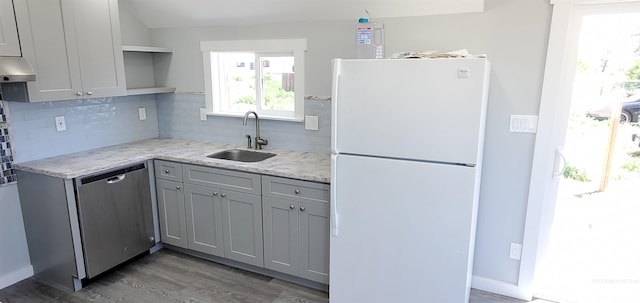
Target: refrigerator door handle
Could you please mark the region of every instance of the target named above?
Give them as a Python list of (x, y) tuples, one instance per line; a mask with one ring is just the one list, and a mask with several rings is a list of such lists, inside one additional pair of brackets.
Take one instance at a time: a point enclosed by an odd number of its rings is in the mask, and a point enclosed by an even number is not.
[(332, 102), (331, 109), (332, 113), (331, 126), (331, 148), (332, 152), (337, 153), (337, 119), (337, 107), (339, 88), (341, 59), (337, 58), (333, 60), (332, 81), (331, 104)]
[(330, 205), (331, 211), (330, 215), (332, 235), (335, 237), (339, 235), (338, 222), (337, 201), (336, 196), (337, 198), (337, 171), (336, 167), (337, 155), (332, 155), (331, 164), (331, 172)]

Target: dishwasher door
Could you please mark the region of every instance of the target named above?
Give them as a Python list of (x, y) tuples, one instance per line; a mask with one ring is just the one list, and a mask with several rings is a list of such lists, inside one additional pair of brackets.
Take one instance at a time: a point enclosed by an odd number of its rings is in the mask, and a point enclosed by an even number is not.
[(148, 250), (155, 245), (152, 212), (152, 207), (148, 169), (144, 163), (76, 180), (77, 201), (87, 278), (91, 278), (127, 260)]

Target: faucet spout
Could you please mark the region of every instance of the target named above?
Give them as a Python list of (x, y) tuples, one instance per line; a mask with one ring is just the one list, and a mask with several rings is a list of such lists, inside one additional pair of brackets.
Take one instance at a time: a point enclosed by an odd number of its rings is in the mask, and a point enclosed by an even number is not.
[(255, 140), (255, 149), (262, 149), (262, 145), (263, 146), (268, 144), (268, 140), (262, 139), (260, 136), (259, 116), (258, 115), (255, 111), (247, 111), (244, 116), (243, 119), (243, 126), (246, 126), (248, 117), (252, 114), (255, 116), (255, 127), (256, 131)]

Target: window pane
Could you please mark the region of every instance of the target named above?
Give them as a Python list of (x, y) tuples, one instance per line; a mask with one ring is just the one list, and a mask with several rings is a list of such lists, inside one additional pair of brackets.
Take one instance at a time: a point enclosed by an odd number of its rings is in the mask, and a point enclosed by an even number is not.
[(220, 94), (222, 111), (229, 112), (244, 112), (248, 110), (255, 110), (256, 106), (256, 82), (254, 65), (256, 56), (252, 53), (236, 53), (228, 52), (226, 53), (219, 53), (220, 75), (221, 83), (221, 90)]
[(261, 61), (263, 80), (263, 98), (261, 108), (265, 110), (290, 111), (295, 111), (294, 84), (294, 56), (286, 57), (261, 57)]

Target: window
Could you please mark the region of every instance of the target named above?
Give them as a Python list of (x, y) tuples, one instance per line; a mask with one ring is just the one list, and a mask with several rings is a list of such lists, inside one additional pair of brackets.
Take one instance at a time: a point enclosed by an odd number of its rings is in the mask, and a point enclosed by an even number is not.
[(262, 118), (298, 121), (303, 121), (304, 75), (304, 52), (306, 48), (306, 39), (290, 39), (288, 40), (248, 40), (226, 41), (201, 41), (201, 49), (203, 56), (206, 104), (205, 114), (239, 116), (250, 110), (256, 111)]

